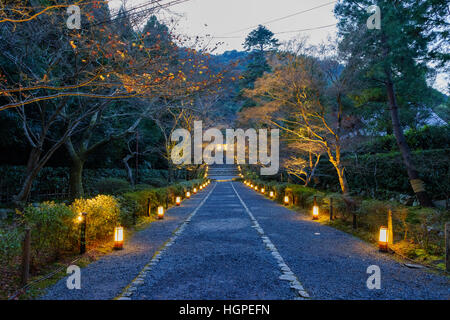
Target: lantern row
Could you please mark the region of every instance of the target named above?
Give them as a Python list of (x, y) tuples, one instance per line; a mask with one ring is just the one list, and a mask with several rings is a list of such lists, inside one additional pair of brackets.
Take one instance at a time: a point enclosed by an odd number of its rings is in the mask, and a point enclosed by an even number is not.
[[(80, 224), (80, 254), (84, 254), (86, 251), (86, 235), (87, 217), (87, 213), (82, 212), (77, 216), (76, 222)], [(124, 241), (124, 229), (121, 225), (114, 228), (114, 249), (119, 250), (123, 249)], [(202, 184), (198, 188), (194, 187), (191, 194), (191, 190), (186, 191), (185, 196), (186, 199), (191, 199), (192, 193), (196, 194), (200, 191), (205, 189), (211, 182), (211, 180), (208, 180)], [(157, 211), (157, 219), (164, 219), (165, 211), (163, 206), (158, 206)], [(176, 206), (180, 206), (182, 201), (182, 196), (177, 196), (175, 200)]]
[[(381, 226), (379, 232), (378, 245), (380, 252), (389, 252), (388, 244), (389, 240), (389, 235), (388, 228), (384, 226)], [(268, 194), (269, 198), (275, 201), (275, 195), (274, 191), (267, 192), (264, 186), (260, 188), (255, 184), (248, 180), (244, 180), (243, 184), (247, 186), (251, 189), (264, 195)], [(319, 220), (319, 207), (317, 204), (316, 196), (314, 196), (314, 200), (312, 210), (312, 220)], [(288, 206), (292, 203), (290, 197), (286, 194), (283, 198), (284, 205)]]

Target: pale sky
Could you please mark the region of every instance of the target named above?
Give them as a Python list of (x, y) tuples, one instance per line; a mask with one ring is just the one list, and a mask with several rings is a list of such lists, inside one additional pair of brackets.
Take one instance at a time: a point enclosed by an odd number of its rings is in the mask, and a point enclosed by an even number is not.
[[(176, 5), (167, 10), (163, 10), (156, 15), (163, 19), (167, 19), (172, 16), (178, 21), (177, 32), (191, 36), (204, 36), (209, 35), (216, 38), (210, 43), (225, 42), (217, 51), (220, 52), (236, 49), (243, 50), (242, 44), (247, 34), (259, 24), (263, 24), (275, 33), (282, 32), (284, 33), (274, 35), (282, 42), (300, 36), (309, 36), (311, 44), (316, 44), (326, 39), (328, 35), (334, 35), (336, 31), (336, 26), (327, 27), (322, 29), (299, 32), (289, 32), (293, 31), (333, 25), (337, 22), (333, 15), (334, 1), (328, 0), (206, 0), (191, 0), (184, 3)], [(125, 3), (127, 8), (132, 8), (150, 2), (146, 0), (129, 0)], [(323, 7), (270, 23), (265, 23), (273, 20), (295, 14), (322, 5)], [(121, 0), (110, 0), (110, 8), (115, 9), (120, 6)]]
[[(224, 42), (215, 53), (219, 53), (229, 50), (243, 50), (242, 44), (247, 34), (259, 24), (263, 24), (270, 29), (281, 42), (296, 38), (307, 36), (310, 44), (318, 44), (327, 40), (328, 36), (335, 37), (337, 29), (335, 25), (337, 21), (334, 16), (333, 11), (335, 1), (329, 0), (191, 0), (160, 11), (156, 14), (162, 21), (168, 21), (172, 18), (178, 22), (175, 32), (189, 36), (216, 37), (210, 41), (210, 47), (219, 42)], [(433, 86), (443, 92), (447, 92), (447, 84), (450, 76), (440, 73)], [(145, 5), (141, 8), (137, 8), (136, 11), (145, 9), (151, 6), (144, 6), (152, 2), (148, 0), (126, 0), (126, 8), (130, 9)], [(118, 10), (123, 0), (109, 0), (110, 10)], [(166, 3), (171, 0), (165, 0), (160, 3)]]

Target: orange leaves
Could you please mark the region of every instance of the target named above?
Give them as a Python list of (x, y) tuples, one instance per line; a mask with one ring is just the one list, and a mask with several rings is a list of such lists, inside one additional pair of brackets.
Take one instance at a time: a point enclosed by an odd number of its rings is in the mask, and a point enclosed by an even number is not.
[(70, 43), (71, 47), (75, 50), (77, 47), (72, 39), (69, 43)]
[(119, 50), (117, 50), (116, 53), (122, 57), (124, 60), (125, 56), (124, 52), (123, 52)]

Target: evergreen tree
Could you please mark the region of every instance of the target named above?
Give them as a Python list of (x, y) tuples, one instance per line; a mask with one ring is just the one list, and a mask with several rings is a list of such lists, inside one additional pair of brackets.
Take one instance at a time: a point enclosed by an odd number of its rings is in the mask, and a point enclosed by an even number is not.
[(434, 60), (444, 66), (448, 61), (448, 54), (443, 53), (440, 48), (435, 48), (436, 43), (448, 37), (448, 32), (440, 30), (445, 24), (445, 17), (448, 12), (446, 0), (424, 1), (408, 0), (400, 1), (384, 0), (376, 1), (381, 10), (381, 29), (367, 29), (366, 22), (370, 15), (366, 11), (369, 6), (373, 5), (373, 1), (352, 1), (342, 0), (335, 6), (335, 13), (339, 19), (339, 33), (342, 39), (340, 50), (347, 57), (347, 62), (358, 66), (365, 80), (381, 84), (386, 93), (389, 107), (393, 130), (413, 189), (422, 206), (432, 206), (431, 198), (426, 193), (424, 184), (412, 160), (410, 149), (405, 138), (399, 116), (399, 96), (397, 90), (408, 82), (417, 83), (417, 79), (421, 79), (429, 71), (427, 62)]

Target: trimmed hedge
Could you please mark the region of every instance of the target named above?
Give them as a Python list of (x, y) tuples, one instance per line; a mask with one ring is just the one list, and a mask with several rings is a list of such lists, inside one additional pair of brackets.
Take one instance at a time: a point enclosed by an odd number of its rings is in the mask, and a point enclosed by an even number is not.
[[(394, 152), (395, 153), (377, 154), (369, 154), (354, 156), (346, 156), (343, 160), (346, 170), (346, 176), (350, 190), (355, 194), (363, 196), (368, 196), (381, 199), (394, 199), (399, 200), (404, 195), (414, 196), (400, 153)], [(441, 200), (447, 198), (450, 188), (450, 164), (448, 160), (450, 157), (450, 149), (441, 149), (439, 150), (430, 150), (416, 151), (412, 153), (413, 159), (419, 171), (420, 178), (425, 182), (427, 190), (434, 199)], [(316, 175), (313, 180), (312, 186), (319, 189), (339, 191), (339, 184), (335, 170), (326, 158), (323, 158), (319, 164)]]
[[(425, 126), (419, 129), (415, 130), (410, 129), (405, 131), (405, 136), (408, 146), (413, 150), (421, 150), (446, 149), (450, 148), (450, 126)], [(370, 141), (362, 144), (357, 148), (357, 152), (363, 154), (369, 153), (374, 154), (382, 153), (399, 152), (395, 136), (393, 135), (388, 135), (377, 137)]]
[(163, 205), (161, 206), (173, 205), (177, 196), (184, 198), (185, 192), (199, 186), (204, 180), (192, 180), (178, 183), (165, 188), (161, 188), (149, 189), (132, 192), (128, 192), (123, 194), (119, 197), (119, 201), (127, 206), (132, 206), (136, 215), (139, 216), (148, 216), (148, 206), (150, 202), (150, 212), (154, 213), (157, 207)]
[[(52, 167), (44, 167), (38, 175), (33, 184), (31, 195), (31, 201), (39, 201), (36, 194), (51, 194), (56, 192), (61, 193), (68, 193), (69, 183), (69, 168), (61, 167), (54, 168)], [(122, 169), (83, 169), (83, 184), (86, 195), (93, 195), (100, 194), (106, 187), (108, 180), (115, 179), (122, 181), (127, 181), (127, 177), (126, 170)], [(11, 195), (16, 195), (20, 191), (21, 185), (25, 176), (25, 166), (0, 166), (0, 193), (5, 193), (6, 191)], [(139, 172), (139, 179), (141, 183), (149, 185), (152, 187), (162, 187), (167, 185), (167, 170), (159, 170), (141, 169)]]
[(99, 240), (112, 239), (115, 226), (120, 225), (130, 227), (136, 223), (138, 219), (148, 216), (148, 199), (152, 207), (151, 214), (156, 217), (156, 208), (161, 205), (168, 206), (175, 204), (176, 195), (184, 197), (186, 191), (198, 186), (204, 182), (203, 180), (193, 180), (176, 184), (163, 188), (151, 188), (133, 192), (127, 192), (117, 196), (101, 194), (89, 199), (77, 199), (70, 206), (63, 203), (45, 202), (35, 205), (29, 205), (20, 214), (20, 225), (13, 228), (0, 227), (0, 262), (7, 265), (20, 254), (24, 226), (30, 226), (32, 239), (32, 268), (35, 269), (48, 262), (57, 260), (60, 256), (67, 253), (72, 254), (78, 251), (80, 228), (77, 218), (82, 212), (87, 212), (87, 230), (86, 234), (88, 247), (96, 244)]

